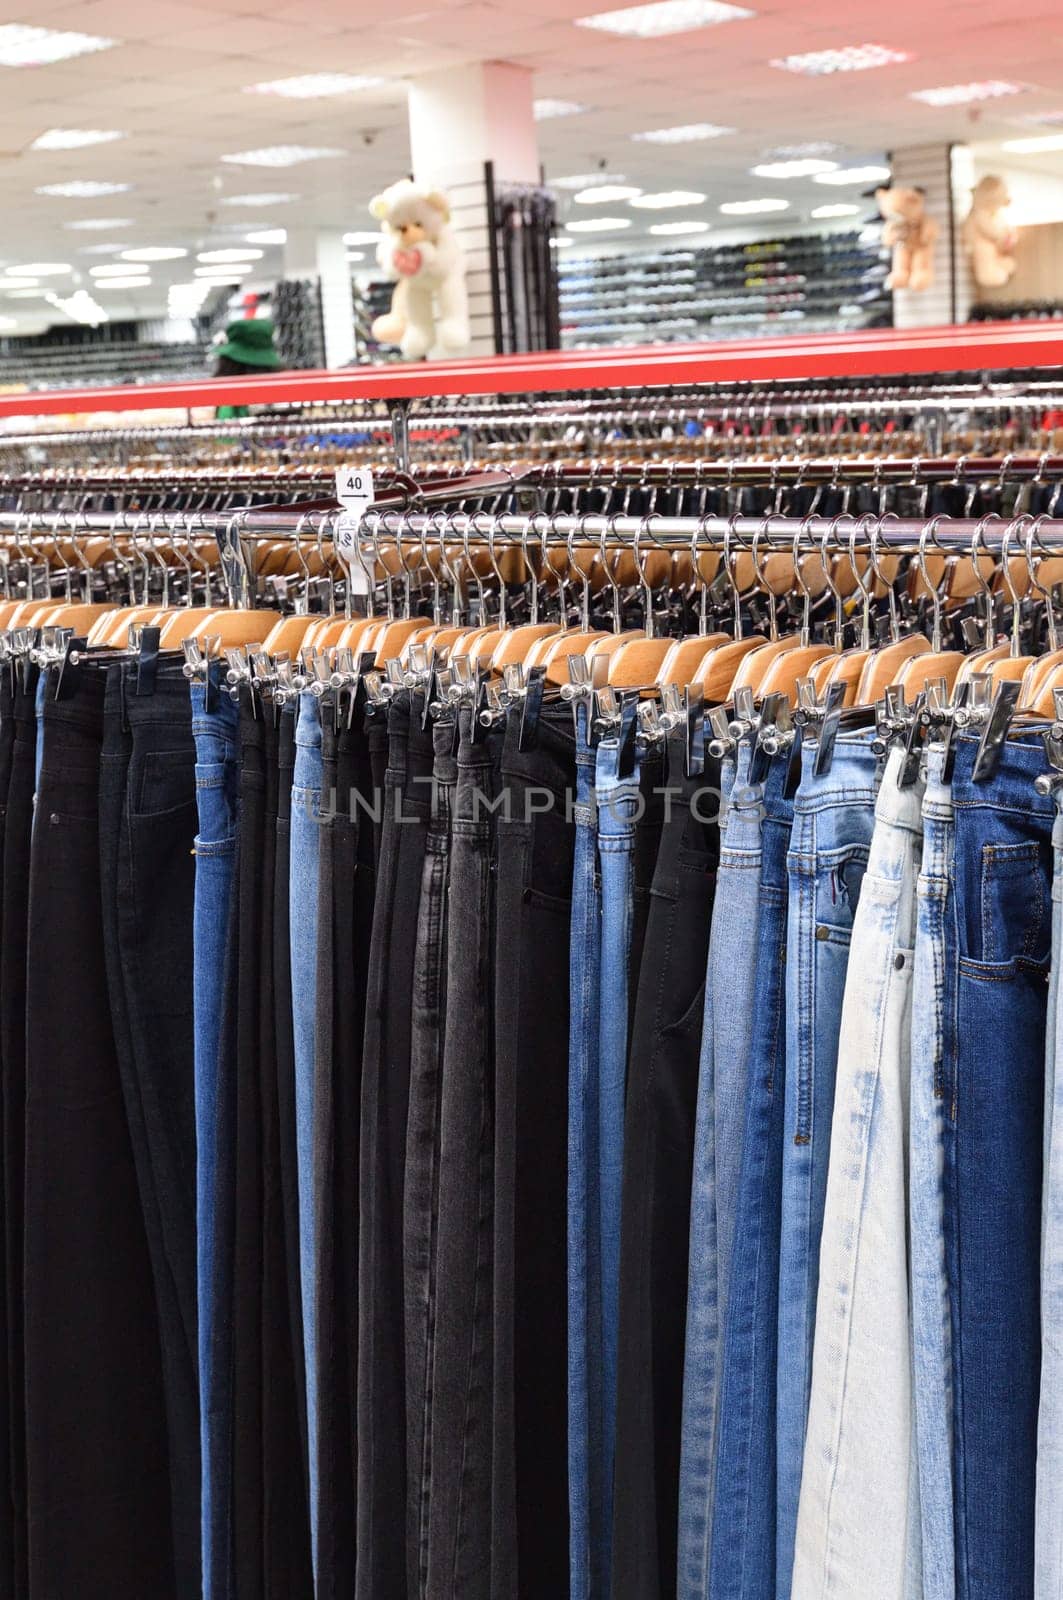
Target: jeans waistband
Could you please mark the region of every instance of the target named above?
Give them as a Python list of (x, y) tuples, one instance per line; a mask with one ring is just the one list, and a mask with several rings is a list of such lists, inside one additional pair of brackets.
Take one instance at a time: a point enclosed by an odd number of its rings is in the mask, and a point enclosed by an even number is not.
[(1027, 816), (1035, 815), (1048, 821), (1055, 813), (1055, 804), (1051, 796), (1040, 796), (1033, 785), (1036, 778), (1048, 768), (1040, 733), (1033, 732), (1028, 735), (1008, 737), (1003, 744), (995, 771), (987, 780), (976, 783), (972, 773), (980, 739), (975, 735), (961, 734), (956, 741), (952, 793), (953, 806), (957, 809), (990, 808), (1003, 811), (1015, 811)]

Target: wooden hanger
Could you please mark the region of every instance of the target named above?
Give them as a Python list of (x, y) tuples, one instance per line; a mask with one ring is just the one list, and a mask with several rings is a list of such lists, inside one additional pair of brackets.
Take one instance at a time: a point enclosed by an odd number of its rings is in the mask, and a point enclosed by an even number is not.
[(902, 665), (896, 680), (897, 686), (903, 688), (907, 704), (911, 705), (930, 682), (944, 680), (951, 692), (966, 658), (964, 652), (942, 649), (942, 622), (943, 598), (950, 593), (950, 585), (957, 571), (957, 562), (944, 560), (935, 563), (936, 576), (932, 568), (927, 546), (941, 518), (935, 517), (921, 529), (917, 559), (917, 570), (932, 606), (932, 629), (930, 650), (911, 658)]

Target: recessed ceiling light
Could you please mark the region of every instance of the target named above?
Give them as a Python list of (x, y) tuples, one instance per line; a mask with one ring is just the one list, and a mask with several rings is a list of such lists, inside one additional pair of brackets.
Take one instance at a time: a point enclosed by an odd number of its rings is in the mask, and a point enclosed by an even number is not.
[(234, 262), (258, 260), (262, 258), (264, 254), (263, 249), (234, 247), (235, 248), (223, 249), (201, 252), (197, 256), (197, 262), (204, 264), (217, 265)]
[(711, 139), (733, 133), (734, 128), (704, 122), (680, 125), (635, 133), (630, 136), (634, 141), (664, 144), (695, 142)]
[(348, 154), (344, 150), (333, 147), (312, 147), (292, 144), (266, 147), (223, 155), (221, 161), (227, 164), (276, 168), (283, 168), (318, 159), (337, 158)]
[(252, 270), (252, 263), (242, 262), (226, 266), (221, 264), (204, 266), (198, 266), (193, 269), (193, 275), (198, 278), (211, 277), (223, 277), (228, 281), (235, 281), (244, 273)]
[(343, 233), (342, 242), (348, 246), (357, 246), (365, 244), (378, 244), (383, 236), (380, 232), (360, 231)]
[(3, 291), (8, 298), (29, 299), (44, 299), (44, 289), (21, 286), (19, 287), (4, 288)]
[(295, 76), (268, 81), (246, 86), (244, 92), (272, 95), (295, 99), (308, 99), (342, 95), (380, 86), (387, 80), (378, 77), (350, 74), (321, 72)]
[(1063, 134), (1046, 135), (1026, 137), (1003, 142), (1001, 148), (1009, 152), (1023, 154), (1033, 154), (1050, 152), (1063, 149)]
[(861, 71), (909, 61), (913, 58), (910, 53), (875, 44), (866, 44), (795, 54), (771, 60), (769, 65), (788, 71), (810, 75), (826, 75), (840, 72)]
[(133, 220), (126, 218), (92, 218), (67, 222), (63, 224), (64, 229), (75, 231), (102, 231), (121, 230), (134, 226)]
[(767, 198), (726, 202), (719, 207), (721, 213), (729, 215), (750, 215), (782, 211), (789, 208), (789, 202), (783, 199)]
[(675, 190), (640, 195), (629, 202), (634, 207), (640, 209), (664, 209), (679, 208), (703, 203), (708, 197), (703, 193), (693, 191)]
[(755, 13), (751, 10), (719, 0), (654, 0), (654, 3), (632, 6), (573, 19), (576, 25), (631, 37), (648, 38), (663, 36), (753, 17)]
[(632, 222), (631, 218), (596, 217), (582, 220), (570, 221), (566, 225), (570, 232), (596, 232), (613, 231), (632, 227)]
[(123, 262), (117, 262), (89, 267), (90, 276), (97, 277), (128, 277), (133, 275), (128, 264)]
[(348, 251), (346, 257), (347, 263), (356, 263), (364, 261), (367, 257), (364, 251)]
[(563, 99), (539, 98), (533, 101), (533, 113), (535, 120), (546, 120), (584, 113), (588, 108), (583, 104)]
[(811, 141), (800, 143), (773, 147), (762, 152), (765, 160), (784, 160), (815, 156), (830, 156), (839, 148), (834, 143), (823, 141)]
[(287, 203), (296, 201), (300, 196), (292, 193), (259, 192), (226, 196), (221, 200), (221, 204), (253, 207)]
[(95, 287), (101, 290), (122, 289), (146, 287), (150, 286), (152, 281), (150, 276), (142, 275), (140, 276), (131, 276), (117, 277), (96, 280)]
[(84, 54), (111, 48), (117, 41), (110, 38), (74, 32), (66, 32), (15, 23), (0, 25), (0, 67), (30, 67), (50, 64)]
[(795, 159), (763, 163), (755, 166), (751, 170), (753, 175), (774, 180), (779, 179), (783, 180), (814, 176), (836, 170), (839, 164), (833, 161), (816, 158), (799, 158)]
[(40, 195), (56, 197), (89, 198), (130, 191), (134, 185), (126, 183), (115, 183), (84, 180), (74, 180), (66, 182), (36, 187), (34, 192)]
[(551, 248), (564, 248), (572, 246), (576, 241), (562, 234), (551, 237), (550, 244)]
[(182, 247), (160, 247), (141, 247), (121, 251), (122, 259), (131, 262), (150, 262), (176, 260), (188, 256), (188, 250)]
[(0, 286), (6, 290), (12, 290), (16, 288), (27, 288), (31, 286), (37, 286), (39, 280), (28, 275), (16, 275), (6, 271), (0, 279)]
[(583, 205), (596, 205), (633, 200), (643, 193), (638, 187), (613, 184), (596, 186), (576, 193), (573, 197), (575, 203)]
[(909, 97), (934, 107), (948, 107), (999, 98), (1023, 92), (1024, 86), (1000, 80), (989, 80), (982, 82), (956, 84), (912, 92)]
[(9, 316), (0, 316), (0, 329), (11, 329), (18, 326), (17, 319)]
[(709, 230), (710, 225), (705, 221), (678, 221), (668, 222), (651, 225), (648, 230), (651, 235), (666, 236), (673, 236), (703, 233)]
[(589, 174), (575, 174), (549, 179), (549, 186), (564, 189), (579, 189), (600, 184), (624, 183), (626, 179), (624, 175), (599, 172)]
[(118, 130), (83, 129), (69, 128), (52, 128), (43, 133), (31, 143), (30, 148), (36, 150), (69, 150), (111, 142), (127, 137), (124, 133)]
[(887, 182), (890, 177), (890, 168), (883, 166), (870, 165), (861, 167), (844, 168), (819, 174), (813, 179), (816, 183), (831, 186), (846, 186), (869, 183)]
[(282, 228), (267, 229), (250, 232), (245, 235), (248, 242), (252, 244), (269, 246), (282, 245), (287, 241), (287, 230)]
[(7, 268), (7, 275), (33, 278), (66, 274), (73, 270), (71, 264), (67, 263), (47, 262), (37, 262)]
[(79, 289), (67, 297), (48, 292), (44, 297), (48, 303), (56, 307), (73, 320), (85, 325), (94, 326), (108, 320), (107, 312), (92, 297), (85, 289)]
[(116, 255), (120, 253), (121, 245), (114, 243), (102, 243), (86, 247), (79, 248), (77, 252), (78, 256), (91, 255)]
[(822, 205), (813, 209), (810, 214), (813, 219), (825, 219), (846, 217), (860, 214), (861, 207), (851, 204), (839, 203)]

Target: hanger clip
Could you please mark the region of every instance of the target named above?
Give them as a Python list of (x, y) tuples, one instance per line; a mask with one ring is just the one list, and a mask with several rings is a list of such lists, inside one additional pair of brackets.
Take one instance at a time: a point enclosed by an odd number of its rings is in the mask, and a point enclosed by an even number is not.
[(925, 716), (925, 694), (921, 691), (914, 703), (905, 736), (904, 751), (904, 759), (898, 779), (898, 787), (903, 788), (912, 787), (920, 773), (922, 751), (926, 741), (928, 726)]
[(1021, 682), (1017, 680), (1005, 680), (998, 684), (989, 717), (984, 726), (973, 768), (972, 780), (977, 783), (984, 782), (995, 773), (1021, 691)]
[(1063, 690), (1053, 689), (1055, 718), (1053, 725), (1042, 735), (1046, 756), (1052, 771), (1037, 776), (1033, 785), (1038, 795), (1047, 796), (1057, 794), (1063, 789)]
[[(755, 786), (762, 784), (766, 778), (774, 755), (782, 746), (777, 741), (779, 719), (783, 717), (783, 708), (786, 704), (786, 720), (789, 724), (789, 711), (785, 695), (775, 693), (766, 696), (762, 703), (759, 718), (755, 718), (750, 732), (753, 738), (753, 745), (749, 765), (748, 784)], [(767, 737), (768, 746), (764, 741)]]
[(53, 699), (58, 700), (76, 684), (79, 668), (77, 664), (79, 656), (85, 649), (87, 642), (84, 638), (74, 639), (72, 630), (55, 630), (66, 635), (62, 650), (62, 654), (57, 664), (54, 694)]
[(594, 698), (591, 663), (584, 655), (572, 655), (567, 658), (569, 682), (561, 686), (560, 693), (562, 699), (572, 707), (574, 732), (578, 742), (580, 735), (580, 706), (584, 711), (584, 724), (586, 728), (588, 744), (593, 745), (596, 741), (593, 712)]

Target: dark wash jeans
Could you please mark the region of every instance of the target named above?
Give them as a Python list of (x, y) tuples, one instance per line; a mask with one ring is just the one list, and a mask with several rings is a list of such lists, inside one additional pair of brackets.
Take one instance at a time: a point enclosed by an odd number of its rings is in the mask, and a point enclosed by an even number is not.
[(432, 1600), (493, 1600), (492, 1569), (492, 1369), (495, 1031), (494, 1026), (495, 849), (496, 813), (483, 804), (499, 794), (502, 735), (498, 729), (481, 730), (474, 743), (470, 713), (462, 708), (451, 836), (450, 886), (447, 913), (446, 1017), (440, 1131), (434, 1346), (432, 1374), (427, 1596)]
[(945, 1031), (945, 1069), (948, 1098), (945, 1161), (945, 1226), (953, 1341), (954, 1480), (957, 1594), (960, 1600), (1027, 1600), (1034, 1595), (1034, 1519), (1041, 1339), (1039, 1310), (1046, 1006), (1050, 952), (1053, 799), (1036, 795), (1033, 782), (1046, 760), (1037, 734), (1006, 741), (996, 773), (985, 783), (973, 783), (974, 738), (958, 740), (952, 792), (956, 818), (952, 913), (947, 919), (946, 964), (956, 973), (955, 1024)]
[(127, 664), (107, 669), (99, 793), (101, 900), (112, 1024), (152, 1266), (160, 1332), (168, 1423), (177, 1594), (195, 1600), (201, 1591), (199, 1398), (196, 1263), (196, 1162), (193, 1009), (193, 911), (197, 817), (192, 713), (187, 682), (178, 670), (161, 667), (149, 692), (137, 693), (137, 668)]
[(314, 1155), (318, 1285), (317, 1318), (319, 1404), (318, 1433), (319, 1483), (317, 1600), (344, 1600), (353, 1592), (356, 1568), (357, 1378), (358, 1340), (358, 1159), (365, 1008), (375, 891), (375, 846), (372, 813), (358, 805), (359, 798), (371, 809), (374, 797), (364, 716), (356, 710), (354, 722), (348, 727), (344, 701), (338, 735), (330, 708), (323, 714), (323, 815), (335, 810), (323, 834), (319, 893), (318, 974), (318, 1031), (314, 1101)]
[(85, 668), (63, 683), (63, 699), (54, 699), (56, 671), (49, 674), (43, 760), (31, 853), (26, 1056), (25, 1323), (30, 1595), (112, 1600), (119, 1595), (176, 1596), (166, 1416), (158, 1319), (146, 1233), (107, 993), (100, 881), (99, 794), (105, 687), (103, 676)]
[[(4, 1447), (10, 1436), (10, 1398), (8, 1382), (10, 1367), (9, 1313), (7, 1293), (8, 1266), (6, 1261), (5, 1224), (6, 1200), (0, 1187), (0, 1442), (0, 1500), (3, 1513), (0, 1517), (0, 1598), (7, 1600), (14, 1594), (15, 1570), (15, 1536), (10, 1450)], [(3, 903), (3, 846), (14, 746), (13, 688), (9, 674), (5, 671), (0, 677), (0, 908)], [(0, 1113), (0, 1131), (4, 1125)]]
[(411, 1600), (424, 1596), (427, 1580), (430, 1486), (432, 1368), (434, 1344), (441, 1113), (446, 1010), (447, 910), (450, 879), (451, 819), (457, 775), (454, 717), (435, 722), (432, 801), (422, 878), (412, 996), (413, 1026), (404, 1198), (404, 1243), (403, 1252), (406, 1359), (407, 1538), (407, 1593)]
[(433, 750), (430, 730), (421, 727), (421, 699), (402, 693), (390, 704), (388, 762), (384, 785), (385, 808), (371, 940), (361, 1094), (357, 1495), (358, 1543), (357, 1600), (403, 1600), (406, 1587), (405, 1349), (403, 1291), (403, 1198), (412, 1034), (411, 995), (423, 861), (428, 824)]
[(4, 1379), (7, 1396), (8, 1431), (2, 1447), (8, 1454), (10, 1481), (12, 1554), (12, 1594), (19, 1600), (27, 1596), (26, 1455), (24, 1334), (24, 1274), (27, 931), (28, 927), (30, 850), (35, 782), (36, 719), (34, 709), (37, 669), (30, 667), (25, 682), (17, 678), (11, 701), (13, 735), (4, 834), (2, 917), (0, 921), (0, 1061), (2, 1068), (4, 1238), (7, 1320), (7, 1369)]
[[(665, 818), (654, 875), (628, 1070), (622, 1200), (616, 1442), (613, 1493), (612, 1600), (661, 1600), (676, 1593), (678, 1503), (689, 1227), (699, 1063), (708, 946), (719, 854), (719, 764), (708, 758), (703, 776), (679, 780)], [(679, 740), (671, 770), (682, 773), (683, 744)]]
[(492, 1598), (566, 1594), (569, 1574), (567, 1462), (567, 1167), (569, 950), (574, 853), (575, 734), (569, 707), (543, 708), (533, 748), (519, 750), (520, 713), (509, 713), (501, 762), (501, 780), (510, 804), (498, 820), (495, 964), (494, 1356)]

